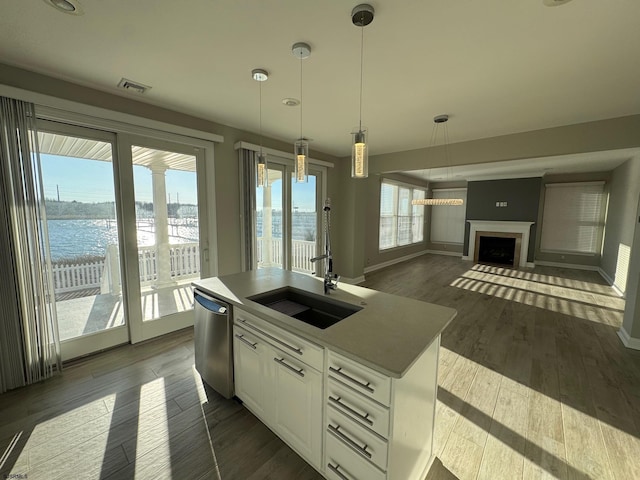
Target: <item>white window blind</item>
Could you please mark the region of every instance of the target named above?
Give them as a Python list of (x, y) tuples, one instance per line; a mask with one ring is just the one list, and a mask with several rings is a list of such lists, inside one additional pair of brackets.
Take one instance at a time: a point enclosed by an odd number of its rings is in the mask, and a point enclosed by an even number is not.
[(431, 243), (464, 244), (464, 238), (466, 215), (466, 206), (467, 188), (456, 188), (454, 189), (433, 189), (433, 198), (462, 198), (465, 203), (461, 206), (431, 206)]
[(424, 207), (411, 205), (412, 199), (424, 198), (425, 194), (424, 190), (404, 185), (382, 181), (381, 185), (379, 245), (380, 250), (422, 242), (424, 238)]
[(603, 210), (605, 202), (604, 182), (586, 182), (582, 183), (554, 184), (546, 184), (540, 248), (544, 251), (594, 254), (599, 253), (603, 227)]

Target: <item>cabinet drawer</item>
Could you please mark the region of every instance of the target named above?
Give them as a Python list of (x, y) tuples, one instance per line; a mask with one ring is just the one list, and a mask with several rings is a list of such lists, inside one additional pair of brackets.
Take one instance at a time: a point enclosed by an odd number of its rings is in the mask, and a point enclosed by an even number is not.
[(348, 450), (353, 454), (366, 461), (370, 461), (381, 469), (386, 471), (387, 463), (388, 443), (372, 432), (357, 424), (345, 416), (337, 412), (333, 408), (328, 408), (326, 414), (327, 418), (325, 435), (327, 439), (332, 438), (338, 441), (344, 449)]
[(234, 322), (253, 332), (260, 334), (278, 348), (300, 359), (308, 365), (319, 371), (323, 371), (324, 357), (324, 348), (310, 342), (284, 330), (252, 314), (234, 307)]
[(329, 362), (328, 373), (330, 377), (336, 379), (363, 394), (386, 406), (390, 406), (391, 379), (377, 372), (354, 361), (333, 352), (329, 352)]
[(342, 414), (354, 420), (360, 424), (374, 431), (384, 437), (388, 437), (389, 431), (389, 412), (388, 408), (384, 407), (352, 390), (348, 387), (332, 378), (329, 378), (327, 389), (327, 404)]
[(384, 480), (387, 475), (368, 461), (364, 459), (347, 447), (339, 440), (332, 435), (327, 434), (325, 446), (325, 475), (328, 479), (335, 480)]

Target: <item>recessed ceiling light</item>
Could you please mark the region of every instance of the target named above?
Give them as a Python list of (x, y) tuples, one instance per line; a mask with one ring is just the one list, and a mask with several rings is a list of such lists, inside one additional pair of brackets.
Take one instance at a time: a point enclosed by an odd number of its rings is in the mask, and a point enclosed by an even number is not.
[(543, 0), (543, 4), (546, 6), (558, 6), (563, 5), (571, 1), (572, 0)]
[(282, 102), (285, 106), (292, 107), (298, 106), (300, 103), (301, 102), (297, 99), (293, 98), (284, 98), (282, 101)]
[(51, 6), (57, 10), (64, 13), (74, 15), (82, 15), (84, 12), (78, 0), (42, 0), (47, 4)]

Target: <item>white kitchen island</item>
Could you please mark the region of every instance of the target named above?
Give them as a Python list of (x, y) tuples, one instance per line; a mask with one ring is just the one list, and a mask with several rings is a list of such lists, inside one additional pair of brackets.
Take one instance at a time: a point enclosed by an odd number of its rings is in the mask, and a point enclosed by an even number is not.
[[(195, 281), (194, 287), (232, 304), (234, 320), (234, 363), (236, 396), (259, 418), (326, 478), (341, 480), (423, 480), (432, 461), (440, 334), (457, 313), (453, 309), (350, 285), (342, 285), (324, 296), (322, 279), (276, 269), (263, 269), (256, 271)], [(323, 330), (249, 299), (257, 295), (290, 287), (324, 298), (329, 302), (358, 307), (359, 311)]]

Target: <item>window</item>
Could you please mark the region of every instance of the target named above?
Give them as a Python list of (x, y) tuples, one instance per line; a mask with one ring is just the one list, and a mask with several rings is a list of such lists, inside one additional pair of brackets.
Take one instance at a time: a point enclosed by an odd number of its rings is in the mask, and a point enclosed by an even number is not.
[[(466, 207), (464, 206), (444, 206), (435, 206), (431, 208), (431, 236), (430, 241), (433, 243), (460, 244), (464, 244), (464, 238), (466, 215)], [(467, 188), (454, 188), (450, 189), (433, 189), (433, 198), (462, 198), (466, 204)]]
[(421, 199), (425, 197), (425, 191), (408, 185), (392, 183), (383, 180), (381, 185), (379, 246), (380, 250), (422, 242), (424, 238), (424, 206), (411, 205), (412, 199)]
[(563, 252), (585, 254), (596, 254), (600, 251), (604, 222), (604, 207), (606, 202), (604, 188), (604, 182), (582, 182), (584, 183), (546, 184), (542, 226), (541, 250), (551, 252)]

